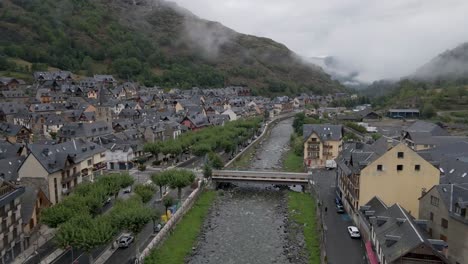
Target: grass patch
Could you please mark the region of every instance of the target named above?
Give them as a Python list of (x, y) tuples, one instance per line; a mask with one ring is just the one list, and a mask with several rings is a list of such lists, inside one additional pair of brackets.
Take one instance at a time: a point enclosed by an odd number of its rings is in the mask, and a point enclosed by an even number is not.
[(320, 263), (320, 249), (319, 234), (317, 230), (316, 221), (316, 203), (310, 195), (306, 193), (290, 192), (288, 194), (288, 207), (289, 215), (293, 221), (303, 227), (303, 232), (306, 244), (307, 252), (309, 256), (309, 263), (312, 264)]
[(293, 172), (304, 172), (304, 164), (303, 157), (297, 155), (292, 149), (287, 152), (283, 164), (283, 169), (284, 171)]
[(181, 220), (173, 231), (160, 247), (153, 249), (148, 257), (145, 258), (145, 263), (154, 263), (177, 264), (184, 263), (185, 258), (191, 253), (192, 247), (196, 241), (201, 230), (203, 222), (216, 196), (216, 191), (204, 191), (191, 209)]
[[(246, 151), (238, 158), (233, 162), (230, 164), (229, 168), (244, 169), (249, 168), (249, 167), (251, 163), (251, 159), (255, 153), (255, 146), (252, 146)], [(257, 144), (259, 143), (254, 143)]]

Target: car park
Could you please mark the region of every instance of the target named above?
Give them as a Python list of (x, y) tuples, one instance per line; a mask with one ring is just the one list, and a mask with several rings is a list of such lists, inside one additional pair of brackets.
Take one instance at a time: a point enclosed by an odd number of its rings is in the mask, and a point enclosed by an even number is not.
[(134, 241), (134, 237), (129, 234), (125, 234), (121, 236), (118, 241), (119, 248), (125, 248), (129, 247), (130, 244)]
[(353, 226), (348, 226), (347, 229), (349, 234), (351, 238), (360, 238), (361, 236), (359, 231), (357, 227)]

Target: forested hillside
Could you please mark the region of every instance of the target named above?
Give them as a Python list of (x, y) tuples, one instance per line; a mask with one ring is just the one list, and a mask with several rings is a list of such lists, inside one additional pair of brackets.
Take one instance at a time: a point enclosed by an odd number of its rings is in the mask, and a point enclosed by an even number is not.
[(248, 85), (256, 93), (272, 95), (281, 93), (294, 94), (304, 91), (323, 93), (342, 91), (343, 87), (333, 80), (318, 67), (304, 64), (298, 56), (281, 44), (269, 39), (240, 34), (216, 22), (203, 20), (174, 4), (161, 1), (137, 1), (113, 0), (5, 0), (0, 3), (0, 75), (6, 71), (20, 73), (26, 73), (51, 67), (72, 71), (81, 75), (91, 75), (97, 73), (107, 73), (114, 74), (124, 80), (139, 81), (146, 85), (159, 85), (165, 87), (174, 87), (189, 88), (193, 86), (208, 87), (221, 87), (227, 85)]

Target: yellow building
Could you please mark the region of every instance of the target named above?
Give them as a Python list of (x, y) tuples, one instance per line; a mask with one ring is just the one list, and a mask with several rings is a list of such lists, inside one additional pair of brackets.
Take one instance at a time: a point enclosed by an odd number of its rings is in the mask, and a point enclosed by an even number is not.
[(341, 125), (331, 125), (327, 124), (323, 125), (311, 124), (306, 124), (303, 128), (304, 152), (304, 164), (308, 167), (317, 168), (324, 167), (327, 160), (333, 160), (338, 156), (342, 149), (342, 141), (343, 129)]
[[(360, 206), (365, 204), (375, 196), (378, 196), (385, 204), (392, 205), (397, 203), (404, 207), (411, 214), (417, 218), (419, 214), (419, 198), (427, 191), (440, 182), (440, 173), (438, 169), (404, 144), (399, 142), (395, 147), (391, 144), (386, 145), (382, 144), (383, 139), (376, 142), (375, 146), (354, 147), (347, 157), (342, 157), (338, 163), (338, 184), (345, 207), (349, 210), (356, 211)], [(387, 149), (382, 151), (382, 148)]]

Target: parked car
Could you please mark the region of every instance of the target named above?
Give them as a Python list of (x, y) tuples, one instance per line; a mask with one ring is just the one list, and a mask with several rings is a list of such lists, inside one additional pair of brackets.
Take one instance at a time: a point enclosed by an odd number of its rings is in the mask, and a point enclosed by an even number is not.
[(122, 191), (125, 193), (131, 193), (132, 189), (132, 188), (133, 187), (129, 186)]
[(335, 204), (338, 205), (342, 205), (341, 199), (339, 197), (335, 197)]
[(337, 213), (341, 214), (345, 212), (344, 207), (341, 205), (337, 204), (336, 207), (336, 209)]
[(160, 231), (163, 227), (161, 223), (158, 223), (153, 229), (155, 233), (161, 232)]
[(130, 244), (134, 241), (134, 237), (129, 234), (123, 234), (119, 239), (119, 243), (118, 241), (119, 248), (125, 248), (129, 247)]
[(360, 238), (361, 236), (359, 231), (357, 227), (353, 226), (349, 226), (347, 227), (350, 237), (353, 238)]

